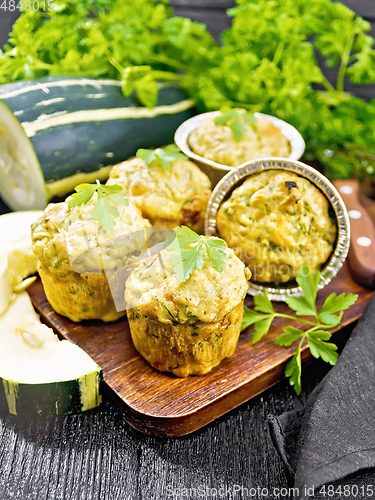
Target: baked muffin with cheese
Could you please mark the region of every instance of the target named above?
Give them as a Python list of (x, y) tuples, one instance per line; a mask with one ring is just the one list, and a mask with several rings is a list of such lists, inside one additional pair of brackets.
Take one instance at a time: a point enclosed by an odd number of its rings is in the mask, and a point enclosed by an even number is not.
[(142, 158), (134, 158), (113, 167), (107, 184), (118, 184), (132, 193), (135, 202), (143, 217), (149, 220), (152, 226), (160, 226), (172, 228), (181, 225), (185, 225), (199, 233), (203, 233), (205, 213), (208, 200), (211, 194), (211, 183), (207, 176), (193, 163), (184, 159), (176, 159), (171, 162), (171, 168), (165, 170), (157, 159), (149, 167)]
[(118, 205), (119, 216), (115, 220), (115, 226), (112, 231), (104, 230), (93, 217), (92, 212), (97, 202), (97, 193), (88, 203), (72, 208), (68, 207), (69, 197), (65, 202), (49, 204), (41, 217), (32, 226), (32, 237), (33, 251), (39, 260), (38, 271), (42, 280), (47, 299), (56, 312), (76, 322), (89, 319), (100, 319), (107, 322), (116, 320), (125, 314), (124, 291), (129, 265), (136, 256), (143, 253), (146, 245), (145, 228), (150, 226), (149, 222), (143, 219), (134, 203), (129, 199), (129, 206)]
[(330, 205), (323, 193), (307, 179), (285, 170), (269, 170), (249, 177), (234, 190), (228, 199), (221, 204), (217, 214), (217, 228), (220, 235), (235, 252), (238, 257), (250, 268), (253, 280), (262, 283), (283, 283), (295, 278), (304, 263), (308, 264), (314, 273), (319, 270), (332, 253), (337, 231), (337, 226), (329, 211)]
[[(233, 130), (230, 126), (235, 119), (234, 117), (226, 123), (222, 124), (216, 124), (215, 119), (221, 115), (209, 114), (201, 123), (189, 136), (188, 143), (192, 151), (202, 157), (226, 166), (236, 167), (247, 161), (267, 157), (288, 157), (291, 152), (291, 146), (289, 141), (281, 131), (271, 121), (264, 117), (256, 114), (255, 122), (250, 124), (243, 121), (242, 125), (245, 129), (243, 134), (240, 140), (236, 140)], [(236, 110), (239, 117), (246, 113), (245, 110)]]
[(185, 377), (192, 374), (201, 375), (207, 373), (224, 359), (234, 354), (240, 332), (243, 313), (243, 301), (247, 291), (250, 272), (229, 248), (225, 247), (226, 260), (224, 270), (219, 273), (214, 267), (203, 248), (204, 264), (201, 270), (195, 269), (187, 281), (180, 283), (176, 278), (171, 250), (166, 249), (139, 265), (127, 279), (125, 296), (130, 330), (135, 348), (153, 367), (161, 371), (170, 372), (179, 377)]

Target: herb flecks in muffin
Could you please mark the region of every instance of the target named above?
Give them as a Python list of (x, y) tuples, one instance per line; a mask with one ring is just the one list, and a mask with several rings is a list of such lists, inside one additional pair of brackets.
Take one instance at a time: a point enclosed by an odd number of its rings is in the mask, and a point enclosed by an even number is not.
[(98, 195), (98, 199), (96, 204), (92, 211), (92, 217), (99, 222), (100, 227), (106, 231), (112, 231), (115, 227), (115, 219), (120, 216), (116, 205), (128, 206), (129, 202), (126, 194), (119, 185), (101, 185), (100, 181), (96, 180), (96, 184), (88, 184), (86, 183), (77, 185), (75, 188), (76, 193), (72, 195), (68, 205), (69, 208), (86, 204), (90, 201), (96, 192)]
[(242, 109), (234, 109), (222, 114), (215, 112), (203, 115), (197, 127), (189, 134), (187, 141), (190, 148), (193, 152), (201, 157), (228, 167), (236, 167), (250, 160), (268, 157), (288, 157), (291, 152), (291, 145), (289, 141), (279, 128), (273, 122), (273, 118), (259, 113), (255, 114), (255, 123), (252, 114)]
[(256, 124), (256, 119), (252, 113), (241, 111), (235, 109), (231, 109), (217, 117), (215, 120), (215, 125), (228, 125), (233, 132), (233, 136), (237, 142), (240, 142), (242, 138), (248, 129), (248, 124)]
[(194, 270), (203, 268), (205, 257), (203, 251), (203, 246), (205, 246), (207, 254), (213, 266), (219, 272), (223, 272), (225, 265), (226, 254), (224, 249), (228, 248), (223, 240), (199, 235), (186, 226), (174, 228), (175, 238), (171, 241), (167, 241), (166, 250), (172, 250), (173, 254), (170, 259), (172, 263), (176, 264), (174, 270), (179, 283), (185, 282), (192, 274)]
[(153, 226), (172, 228), (186, 225), (201, 235), (204, 231), (204, 221), (206, 208), (211, 192), (211, 183), (208, 177), (192, 162), (186, 159), (180, 158), (171, 161), (173, 167), (166, 170), (158, 160), (151, 161), (151, 168), (141, 157), (135, 157), (113, 167), (107, 185), (116, 184), (121, 185), (126, 192), (132, 195), (133, 200), (144, 218), (149, 220)]
[[(191, 375), (203, 375), (219, 364), (223, 359), (232, 356), (235, 350), (240, 332), (243, 309), (243, 301), (247, 291), (250, 274), (245, 266), (225, 244), (216, 238), (202, 238), (186, 227), (178, 227), (175, 231), (175, 238), (166, 242), (166, 247), (157, 256), (153, 256), (139, 263), (126, 281), (125, 299), (128, 307), (129, 327), (135, 348), (153, 367), (161, 371), (168, 371), (179, 377)], [(180, 264), (180, 280), (184, 274), (191, 276), (186, 281), (180, 282), (176, 274), (176, 262)], [(200, 261), (194, 270), (196, 262), (200, 253)], [(133, 320), (133, 312), (137, 316)]]
[(171, 144), (162, 149), (139, 149), (136, 153), (136, 157), (141, 158), (150, 168), (157, 162), (166, 170), (172, 169), (172, 161), (179, 159), (188, 160), (188, 157), (182, 153), (178, 147), (173, 144)]
[(272, 169), (250, 176), (239, 186), (235, 188), (230, 197), (220, 205), (217, 215), (217, 228), (219, 236), (225, 240), (229, 247), (234, 249), (236, 255), (251, 269), (253, 281), (265, 283), (284, 283), (294, 279), (304, 263), (308, 264), (314, 272), (318, 271), (329, 258), (333, 250), (337, 233), (337, 225), (330, 213), (330, 202), (318, 188), (306, 178), (281, 169)]

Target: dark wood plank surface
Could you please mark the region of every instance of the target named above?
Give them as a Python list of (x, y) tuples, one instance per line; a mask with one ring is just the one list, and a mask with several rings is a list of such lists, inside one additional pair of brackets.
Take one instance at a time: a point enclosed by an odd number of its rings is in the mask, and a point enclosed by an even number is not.
[[(28, 290), (32, 300), (43, 321), (60, 333), (61, 337), (71, 341), (86, 351), (103, 369), (104, 379), (108, 385), (126, 404), (130, 411), (125, 419), (137, 429), (147, 434), (165, 437), (185, 435), (198, 429), (270, 387), (282, 378), (285, 366), (295, 351), (295, 344), (289, 348), (278, 347), (272, 343), (288, 324), (299, 328), (300, 323), (277, 317), (268, 335), (255, 345), (251, 345), (252, 327), (241, 334), (235, 354), (206, 375), (182, 378), (177, 378), (153, 369), (136, 351), (131, 340), (128, 323), (124, 318), (114, 323), (105, 324), (99, 321), (84, 322), (77, 324), (55, 313), (46, 299), (41, 281), (37, 280)], [(361, 316), (372, 294), (352, 280), (345, 264), (336, 278), (318, 294), (318, 308), (322, 307), (325, 300), (331, 293), (358, 293), (358, 299), (355, 305), (345, 312), (342, 327), (351, 324)], [(291, 314), (290, 309), (284, 303), (274, 304), (277, 311), (284, 314)], [(306, 344), (302, 351), (302, 358), (305, 362), (311, 358)], [(250, 308), (253, 304), (252, 298), (248, 297), (245, 301)]]
[[(11, 416), (0, 411), (0, 500), (16, 499), (37, 500), (77, 499), (162, 500), (169, 498), (174, 500), (203, 498), (209, 500), (220, 498), (231, 500), (292, 498), (284, 467), (271, 442), (265, 418), (270, 413), (278, 415), (288, 410), (302, 408), (311, 392), (331, 367), (317, 360), (303, 370), (303, 392), (298, 398), (284, 379), (263, 393), (238, 407), (197, 432), (181, 438), (161, 439), (144, 435), (133, 429), (126, 421), (128, 407), (110, 391), (105, 391), (103, 405), (96, 410), (83, 414), (43, 420), (27, 420)], [(211, 5), (221, 8), (227, 0), (172, 0), (176, 8), (188, 8), (192, 18), (197, 9)], [(375, 484), (375, 469), (369, 469), (347, 477), (347, 484), (365, 488)], [(374, 20), (375, 0), (345, 0), (345, 3), (369, 20)], [(17, 13), (0, 11), (0, 47), (5, 42)], [(342, 347), (350, 334), (352, 326), (341, 331), (337, 341)], [(365, 98), (375, 97), (374, 86), (364, 88)], [(206, 22), (210, 29), (215, 30), (210, 23), (210, 13), (208, 9)], [(0, 214), (8, 211), (0, 200)], [(355, 499), (361, 500), (371, 498), (360, 494)]]

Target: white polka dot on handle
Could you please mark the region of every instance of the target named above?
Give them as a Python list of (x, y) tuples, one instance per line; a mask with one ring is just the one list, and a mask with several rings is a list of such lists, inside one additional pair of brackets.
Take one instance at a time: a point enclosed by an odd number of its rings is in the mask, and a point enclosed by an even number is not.
[(371, 239), (370, 239), (366, 237), (359, 237), (357, 240), (358, 245), (363, 246), (361, 247), (366, 247), (370, 246), (372, 242)]
[(362, 217), (362, 213), (360, 211), (356, 210), (349, 210), (348, 214), (351, 219), (360, 219)]
[(353, 190), (353, 188), (352, 187), (348, 185), (344, 185), (339, 188), (339, 191), (344, 194), (352, 194)]

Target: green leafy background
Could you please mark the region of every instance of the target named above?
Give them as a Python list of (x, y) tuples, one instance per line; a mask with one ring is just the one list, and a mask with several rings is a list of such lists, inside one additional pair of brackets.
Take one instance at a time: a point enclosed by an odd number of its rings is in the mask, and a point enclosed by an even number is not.
[[(375, 101), (368, 102), (345, 92), (344, 83), (347, 77), (355, 84), (367, 84), (375, 81), (375, 63), (374, 40), (368, 34), (371, 25), (339, 2), (328, 0), (237, 0), (236, 6), (227, 12), (233, 19), (232, 27), (222, 34), (222, 45), (218, 45), (202, 24), (174, 15), (166, 0), (98, 0), (55, 0), (53, 12), (24, 12), (15, 24), (8, 43), (0, 56), (0, 83), (54, 75), (80, 75), (121, 79), (125, 96), (136, 92), (141, 103), (149, 108), (155, 105), (158, 91), (157, 82), (163, 80), (179, 82), (189, 95), (196, 99), (199, 111), (236, 107), (272, 114), (291, 123), (302, 133), (307, 143), (306, 160), (320, 160), (328, 176), (342, 178), (354, 176), (373, 179), (375, 170)], [(339, 69), (336, 86), (330, 84), (317, 64), (317, 53), (322, 57), (326, 65)]]

